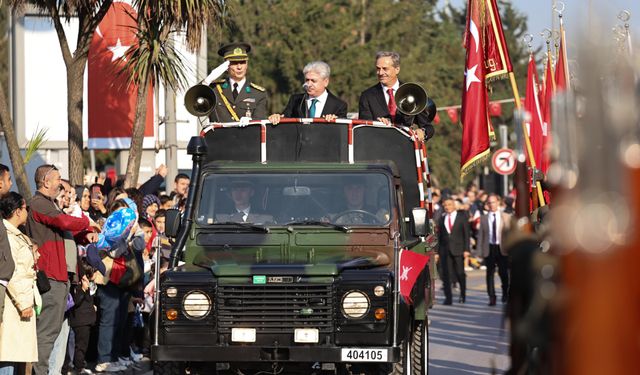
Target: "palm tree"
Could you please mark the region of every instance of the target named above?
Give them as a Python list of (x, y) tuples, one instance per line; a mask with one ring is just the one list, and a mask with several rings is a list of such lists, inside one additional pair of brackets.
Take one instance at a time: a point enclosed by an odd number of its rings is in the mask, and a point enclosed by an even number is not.
[[(83, 138), (82, 125), (83, 111), (84, 73), (86, 68), (88, 53), (93, 33), (114, 0), (79, 0), (69, 1), (47, 0), (9, 0), (8, 3), (14, 11), (19, 12), (27, 6), (31, 6), (42, 14), (50, 17), (56, 31), (67, 72), (67, 102), (68, 126), (69, 178), (72, 185), (83, 183)], [(63, 27), (63, 21), (69, 21), (73, 16), (78, 18), (78, 31), (76, 49), (72, 52), (69, 46), (68, 39)], [(24, 172), (21, 165), (17, 165), (12, 155), (12, 164), (20, 187), (20, 169)], [(5, 100), (4, 104), (0, 102), (1, 112), (8, 108)], [(4, 118), (1, 124), (6, 127)], [(15, 154), (10, 150), (11, 155)]]
[(191, 51), (197, 51), (200, 46), (203, 28), (208, 24), (218, 25), (224, 13), (225, 4), (224, 0), (134, 0), (134, 7), (138, 9), (137, 22), (137, 30), (138, 44), (127, 51), (127, 62), (125, 69), (130, 74), (129, 83), (137, 85), (138, 89), (131, 147), (127, 164), (125, 187), (136, 187), (140, 165), (146, 114), (146, 98), (150, 86), (161, 82), (177, 90), (185, 84), (186, 69), (179, 52), (173, 45), (173, 37), (178, 33), (185, 32), (187, 48)]

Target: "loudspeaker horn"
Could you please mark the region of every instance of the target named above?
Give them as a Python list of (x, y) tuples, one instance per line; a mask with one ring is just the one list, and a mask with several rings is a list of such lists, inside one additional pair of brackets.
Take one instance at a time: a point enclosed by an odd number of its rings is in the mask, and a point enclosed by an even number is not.
[(216, 95), (212, 88), (203, 84), (200, 84), (193, 86), (186, 92), (184, 102), (185, 107), (190, 114), (200, 117), (203, 116), (207, 116), (214, 108), (216, 101)]
[(395, 100), (397, 104), (397, 110), (406, 115), (413, 116), (423, 112), (427, 106), (429, 99), (426, 90), (416, 83), (404, 83), (397, 89), (395, 96)]

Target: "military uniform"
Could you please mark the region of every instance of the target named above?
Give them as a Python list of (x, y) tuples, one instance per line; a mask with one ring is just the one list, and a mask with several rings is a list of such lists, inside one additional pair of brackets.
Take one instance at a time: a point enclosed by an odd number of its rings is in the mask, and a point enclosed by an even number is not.
[[(264, 88), (246, 79), (243, 86), (238, 88), (237, 96), (234, 100), (233, 89), (229, 78), (214, 81), (210, 84), (216, 95), (216, 103), (210, 115), (211, 122), (232, 122), (239, 121), (241, 117), (248, 117), (252, 119), (263, 119), (267, 118), (267, 94)], [(241, 62), (248, 61), (248, 54), (252, 47), (246, 43), (231, 43), (221, 47), (217, 53), (229, 62)]]
[(233, 99), (232, 88), (229, 79), (221, 79), (213, 82), (211, 85), (216, 95), (216, 104), (210, 115), (211, 122), (230, 122), (239, 121), (239, 117), (249, 117), (253, 119), (263, 119), (267, 118), (267, 94), (264, 88), (246, 80), (244, 85), (238, 92), (236, 99)]

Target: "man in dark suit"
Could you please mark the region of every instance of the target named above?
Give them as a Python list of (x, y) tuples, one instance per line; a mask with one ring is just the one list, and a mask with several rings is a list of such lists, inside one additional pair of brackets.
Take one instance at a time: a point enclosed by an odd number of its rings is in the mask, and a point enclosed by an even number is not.
[(398, 111), (394, 96), (401, 83), (398, 78), (400, 70), (400, 55), (396, 52), (381, 51), (376, 54), (376, 72), (379, 83), (367, 89), (361, 93), (359, 103), (359, 113), (358, 118), (365, 120), (377, 120), (389, 125), (393, 123), (407, 126), (416, 125), (424, 131), (424, 137), (428, 140), (433, 136), (435, 131), (431, 122), (435, 116), (435, 104), (429, 105), (425, 111), (414, 116), (408, 116)]
[(303, 68), (303, 72), (305, 79), (304, 88), (306, 93), (295, 94), (290, 97), (287, 105), (282, 114), (274, 114), (269, 117), (270, 122), (274, 124), (278, 124), (281, 117), (304, 118), (317, 118), (321, 117), (329, 120), (333, 120), (337, 118), (346, 118), (347, 114), (347, 103), (343, 101), (329, 91), (327, 87), (329, 83), (330, 73), (330, 68), (328, 64), (322, 61), (315, 61), (308, 64)]
[(485, 261), (487, 290), (489, 297), (489, 306), (496, 306), (496, 297), (494, 281), (494, 274), (497, 267), (502, 287), (502, 302), (507, 302), (509, 287), (509, 263), (508, 256), (501, 246), (504, 232), (510, 228), (511, 215), (500, 211), (500, 198), (494, 194), (490, 194), (487, 199), (489, 213), (481, 216), (480, 221), (480, 227), (478, 233), (478, 249)]
[(238, 179), (231, 182), (230, 193), (234, 206), (231, 212), (227, 214), (220, 214), (216, 215), (216, 222), (237, 222), (260, 223), (273, 222), (273, 216), (259, 211), (251, 205), (251, 200), (255, 193), (254, 186), (252, 182), (248, 180), (242, 180)]
[(248, 68), (248, 54), (252, 47), (246, 43), (233, 43), (222, 46), (217, 53), (230, 63), (227, 71), (229, 76), (225, 79), (219, 79), (210, 84), (216, 95), (216, 103), (210, 115), (211, 122), (237, 122), (244, 117), (250, 119), (263, 119), (267, 117), (267, 94), (264, 88), (248, 80), (246, 76)]
[(464, 272), (464, 258), (469, 256), (470, 242), (470, 227), (467, 213), (463, 210), (457, 210), (453, 198), (447, 197), (443, 203), (444, 212), (438, 222), (438, 258), (441, 263), (442, 280), (444, 285), (445, 300), (443, 304), (448, 306), (452, 303), (451, 280), (451, 272), (455, 272), (456, 278), (460, 285), (460, 295), (459, 302), (464, 304), (466, 297), (466, 276)]

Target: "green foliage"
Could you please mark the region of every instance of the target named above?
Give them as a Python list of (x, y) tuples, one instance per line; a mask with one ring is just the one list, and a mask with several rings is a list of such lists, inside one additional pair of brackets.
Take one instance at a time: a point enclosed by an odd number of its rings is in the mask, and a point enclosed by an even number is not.
[(47, 140), (46, 136), (49, 129), (47, 128), (40, 129), (37, 126), (32, 136), (25, 146), (25, 154), (23, 158), (25, 165), (29, 163), (30, 160), (41, 147)]

